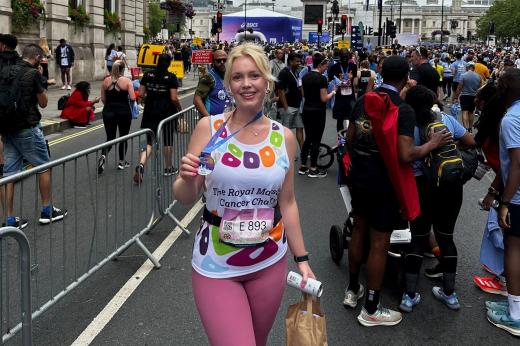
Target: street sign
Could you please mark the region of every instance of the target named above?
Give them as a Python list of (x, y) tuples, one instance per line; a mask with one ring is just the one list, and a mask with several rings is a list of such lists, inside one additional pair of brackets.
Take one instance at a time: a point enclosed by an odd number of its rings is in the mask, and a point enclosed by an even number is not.
[(192, 41), (193, 43), (194, 44), (198, 46), (201, 46), (202, 44), (202, 38), (198, 37), (194, 37)]
[(193, 50), (192, 53), (192, 58), (191, 60), (192, 64), (211, 64), (212, 62), (212, 50)]
[[(316, 32), (309, 32), (308, 42), (313, 43), (317, 42), (318, 40), (318, 33)], [(330, 36), (328, 31), (323, 31), (321, 36), (320, 38), (320, 42), (326, 42), (330, 41)]]
[(352, 26), (351, 29), (351, 42), (352, 48), (358, 50), (362, 50), (363, 46), (363, 42), (361, 37), (359, 27), (357, 26)]
[(183, 79), (184, 75), (184, 70), (183, 61), (172, 61), (168, 69), (168, 71), (174, 73), (178, 79)]
[(165, 46), (159, 45), (146, 44), (141, 47), (138, 54), (137, 63), (138, 67), (153, 67), (157, 65), (157, 61), (158, 57), (164, 50)]
[(346, 40), (339, 40), (338, 43), (338, 48), (342, 49), (343, 48), (350, 49), (350, 41)]

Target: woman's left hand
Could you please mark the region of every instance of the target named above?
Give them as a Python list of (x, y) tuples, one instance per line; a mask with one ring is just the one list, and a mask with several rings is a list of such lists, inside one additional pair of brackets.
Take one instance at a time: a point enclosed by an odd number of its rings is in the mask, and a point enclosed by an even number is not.
[(308, 261), (304, 261), (306, 262), (299, 262), (297, 263), (298, 269), (302, 277), (301, 287), (304, 288), (307, 283), (308, 278), (316, 279), (316, 278), (310, 266)]

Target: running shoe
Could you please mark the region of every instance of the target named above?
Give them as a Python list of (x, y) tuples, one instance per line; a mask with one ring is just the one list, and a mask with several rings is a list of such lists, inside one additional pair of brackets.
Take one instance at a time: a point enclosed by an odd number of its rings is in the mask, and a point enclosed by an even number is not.
[(119, 162), (117, 168), (120, 170), (124, 170), (126, 168), (130, 167), (130, 163), (126, 161), (122, 162)]
[(136, 184), (138, 184), (142, 182), (144, 177), (144, 165), (140, 164), (135, 168), (135, 173), (133, 179)]
[(432, 292), (436, 299), (443, 302), (447, 307), (453, 310), (458, 310), (460, 309), (460, 305), (458, 299), (457, 294), (454, 292), (450, 295), (449, 296), (444, 293), (442, 288), (437, 286), (432, 288)]
[(67, 85), (67, 90), (71, 90), (72, 89), (70, 85)]
[(86, 129), (87, 127), (87, 125), (86, 125), (77, 124), (73, 126), (73, 128), (78, 129)]
[(62, 210), (53, 206), (51, 207), (51, 211), (50, 213), (46, 213), (42, 210), (41, 215), (39, 221), (40, 224), (50, 224), (50, 223), (62, 220), (67, 214), (67, 210), (66, 209)]
[(178, 174), (178, 168), (174, 167), (164, 168), (164, 176), (170, 176)]
[(7, 227), (5, 226), (18, 228), (21, 230), (27, 227), (28, 225), (28, 220), (20, 218), (21, 217), (14, 217), (15, 221), (13, 222), (2, 223), (2, 227)]
[(441, 278), (443, 277), (443, 274), (440, 263), (438, 263), (435, 267), (431, 268), (425, 269), (424, 275), (430, 279)]
[(399, 324), (402, 320), (402, 315), (400, 312), (384, 308), (380, 304), (374, 314), (368, 314), (368, 313), (363, 306), (361, 312), (357, 318), (360, 324), (367, 327), (376, 326), (391, 326)]
[(347, 308), (347, 307), (354, 308), (356, 307), (358, 302), (364, 295), (364, 286), (360, 284), (359, 287), (358, 292), (356, 293), (351, 290), (346, 289), (345, 291), (345, 295), (343, 303), (344, 307)]
[(497, 327), (503, 329), (507, 331), (511, 334), (516, 336), (520, 336), (520, 319), (515, 320), (511, 318), (508, 309), (504, 310), (488, 310), (487, 315), (488, 321)]
[(498, 294), (507, 297), (507, 288), (503, 284), (498, 276), (489, 277), (473, 276), (473, 281), (479, 288), (485, 292), (493, 294)]
[(61, 88), (61, 90), (66, 90), (67, 86), (65, 85), (64, 84)]
[(487, 309), (490, 310), (496, 311), (499, 310), (506, 310), (509, 308), (508, 301), (509, 300), (502, 300), (500, 301), (486, 301), (485, 304)]
[(309, 172), (309, 168), (305, 166), (300, 166), (299, 171), (298, 169), (298, 174), (301, 175), (305, 175)]
[(414, 306), (418, 305), (421, 301), (421, 297), (419, 293), (415, 293), (415, 294), (414, 298), (410, 298), (410, 296), (405, 292), (403, 295), (399, 309), (404, 312), (412, 312)]
[(310, 178), (323, 178), (327, 176), (327, 172), (323, 170), (317, 169), (313, 170), (309, 169), (307, 176)]
[(105, 168), (106, 155), (102, 155), (99, 157), (98, 164), (98, 173), (99, 175), (103, 173)]

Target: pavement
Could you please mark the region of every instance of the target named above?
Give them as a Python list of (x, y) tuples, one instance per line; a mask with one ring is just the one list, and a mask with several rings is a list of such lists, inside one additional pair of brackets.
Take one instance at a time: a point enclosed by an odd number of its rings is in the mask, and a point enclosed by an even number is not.
[[(47, 92), (48, 100), (48, 107), (39, 110), (42, 114), (41, 126), (45, 135), (50, 135), (54, 133), (59, 132), (72, 127), (70, 121), (65, 119), (60, 118), (61, 111), (58, 110), (57, 105), (59, 98), (70, 93), (75, 89), (69, 90), (61, 90), (61, 83), (57, 79), (58, 85), (49, 87)], [(198, 80), (193, 73), (188, 73), (182, 81), (182, 85), (178, 90), (179, 96), (189, 93), (197, 87)], [(90, 98), (91, 100), (101, 95), (101, 89), (102, 81), (89, 81), (91, 85), (91, 93)], [(95, 119), (101, 119), (103, 106), (102, 101), (95, 106)]]

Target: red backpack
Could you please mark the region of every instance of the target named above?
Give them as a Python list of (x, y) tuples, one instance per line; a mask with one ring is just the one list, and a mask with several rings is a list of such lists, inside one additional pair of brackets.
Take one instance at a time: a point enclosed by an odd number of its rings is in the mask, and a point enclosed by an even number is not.
[(369, 92), (364, 95), (364, 109), (366, 114), (370, 120), (372, 127), (372, 133), (386, 167), (401, 208), (401, 216), (407, 220), (413, 220), (420, 215), (420, 206), (415, 177), (410, 163), (400, 163), (397, 150), (398, 126), (398, 114), (399, 110), (397, 106), (393, 104), (388, 94), (375, 92)]

